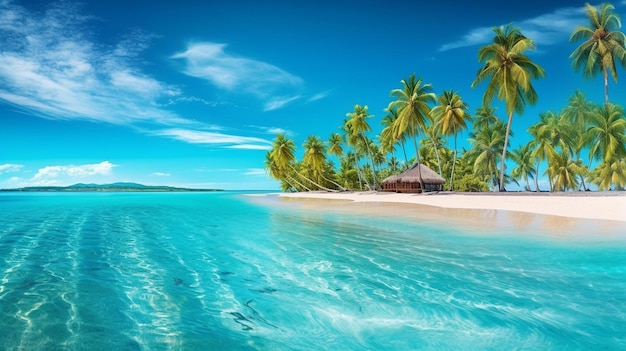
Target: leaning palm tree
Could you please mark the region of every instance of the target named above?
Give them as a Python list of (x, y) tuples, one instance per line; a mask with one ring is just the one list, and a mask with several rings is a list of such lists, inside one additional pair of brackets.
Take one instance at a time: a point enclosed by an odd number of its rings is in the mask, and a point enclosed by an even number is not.
[(603, 162), (591, 172), (590, 181), (598, 187), (598, 190), (611, 190), (612, 186), (617, 190), (626, 188), (626, 160), (621, 159), (617, 159), (611, 162)]
[[(347, 123), (353, 136), (358, 138), (356, 144), (358, 146), (362, 147), (369, 158), (371, 162), (373, 171), (375, 169), (372, 155), (369, 149), (369, 142), (365, 133), (371, 131), (371, 128), (366, 119), (373, 117), (373, 115), (369, 114), (367, 105), (363, 106), (356, 104), (353, 111), (345, 115), (348, 118)], [(374, 174), (374, 189), (377, 189), (377, 181), (375, 171)]]
[(454, 135), (454, 154), (450, 179), (450, 186), (449, 191), (453, 190), (453, 183), (455, 166), (457, 155), (457, 136), (460, 131), (467, 128), (467, 122), (471, 120), (471, 117), (468, 111), (468, 106), (457, 93), (447, 89), (439, 98), (439, 105), (434, 107), (432, 110), (432, 114), (435, 120), (436, 129), (443, 135), (447, 136)]
[(288, 138), (282, 133), (278, 133), (273, 143), (273, 147), (269, 155), (276, 164), (281, 170), (291, 170), (300, 177), (319, 188), (328, 191), (334, 191), (325, 187), (304, 176), (296, 170), (292, 163), (295, 161), (295, 145), (293, 140)]
[(327, 162), (326, 155), (326, 149), (322, 140), (317, 136), (311, 135), (304, 141), (304, 150), (303, 163), (310, 168), (314, 175), (322, 179), (328, 183), (332, 183), (340, 189), (345, 190), (341, 185), (325, 176)]
[(535, 47), (534, 41), (526, 37), (521, 33), (520, 29), (510, 24), (506, 26), (493, 28), (495, 35), (493, 43), (480, 48), (478, 54), (479, 61), (484, 62), (484, 66), (478, 71), (477, 76), (472, 84), (473, 88), (488, 79), (487, 87), (483, 97), (483, 105), (489, 106), (496, 95), (498, 99), (504, 101), (508, 118), (503, 150), (502, 152), (499, 190), (504, 191), (504, 178), (505, 164), (509, 135), (514, 112), (521, 114), (525, 107), (526, 103), (534, 105), (538, 98), (535, 90), (531, 83), (532, 79), (536, 79), (546, 76), (543, 68), (532, 61), (524, 52)]
[(575, 70), (582, 70), (585, 78), (593, 78), (597, 73), (602, 72), (604, 80), (605, 103), (609, 103), (608, 88), (608, 81), (609, 71), (615, 82), (617, 82), (617, 78), (616, 62), (620, 62), (623, 67), (626, 67), (626, 50), (625, 46), (626, 38), (625, 34), (618, 30), (621, 26), (620, 15), (613, 13), (614, 6), (608, 3), (603, 3), (598, 8), (586, 3), (585, 6), (585, 12), (590, 22), (590, 26), (579, 26), (575, 28), (570, 37), (570, 42), (576, 42), (580, 40), (584, 40), (584, 42), (574, 50), (570, 56), (572, 60), (572, 64)]
[(270, 178), (275, 179), (281, 182), (281, 188), (283, 191), (304, 189), (308, 191), (311, 190), (295, 179), (291, 177), (288, 171), (286, 171), (280, 167), (272, 155), (272, 151), (268, 151), (266, 154), (265, 163), (265, 170), (268, 171)]
[[(422, 78), (417, 79), (413, 73), (407, 80), (401, 80), (402, 85), (402, 89), (393, 89), (390, 94), (395, 100), (388, 105), (387, 110), (397, 110), (398, 117), (394, 124), (394, 138), (401, 139), (406, 136), (412, 137), (418, 165), (420, 163), (419, 150), (417, 139), (426, 126), (426, 124), (432, 120), (429, 104), (435, 103), (436, 97), (432, 90), (431, 84), (423, 84)], [(418, 166), (418, 173), (421, 189), (424, 189), (424, 183), (421, 174), (421, 168)]]

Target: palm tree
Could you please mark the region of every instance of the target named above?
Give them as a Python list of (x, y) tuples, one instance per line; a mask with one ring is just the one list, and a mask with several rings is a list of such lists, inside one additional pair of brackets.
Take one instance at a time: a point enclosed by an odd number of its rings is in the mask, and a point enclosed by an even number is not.
[[(562, 115), (570, 122), (573, 128), (571, 130), (572, 134), (571, 136), (573, 155), (574, 159), (577, 160), (581, 159), (582, 152), (590, 143), (586, 133), (587, 125), (591, 117), (590, 116), (596, 105), (593, 103), (587, 100), (585, 95), (581, 90), (576, 90), (573, 96), (568, 101), (568, 105), (565, 106), (562, 111)], [(583, 190), (587, 190), (585, 182), (585, 177), (581, 176), (580, 182)]]
[(327, 162), (326, 155), (326, 148), (324, 145), (322, 140), (317, 136), (312, 135), (305, 140), (304, 145), (305, 150), (303, 160), (304, 165), (309, 166), (312, 172), (315, 176), (335, 185), (342, 190), (346, 190), (342, 186), (325, 176)]
[(450, 177), (450, 186), (449, 191), (453, 190), (453, 184), (454, 172), (457, 155), (457, 136), (460, 131), (467, 128), (467, 123), (471, 118), (468, 111), (468, 106), (457, 93), (447, 89), (439, 98), (439, 105), (433, 108), (432, 113), (435, 120), (436, 129), (442, 134), (446, 136), (454, 135), (454, 156), (452, 164), (452, 169)]
[(514, 112), (521, 114), (525, 107), (526, 103), (533, 105), (537, 102), (538, 97), (531, 83), (531, 79), (537, 79), (545, 76), (543, 68), (532, 61), (524, 52), (535, 47), (534, 41), (524, 36), (518, 28), (510, 24), (503, 27), (494, 27), (495, 36), (493, 43), (480, 48), (478, 53), (479, 61), (486, 64), (478, 71), (477, 76), (472, 84), (473, 88), (485, 80), (489, 80), (483, 99), (483, 105), (490, 105), (493, 99), (497, 95), (498, 99), (504, 101), (508, 118), (501, 160), (499, 191), (504, 191), (504, 175), (506, 155), (511, 124)]
[[(273, 147), (269, 155), (273, 161), (280, 170), (290, 170), (305, 180), (321, 189), (328, 191), (334, 191), (323, 186), (304, 176), (296, 170), (292, 163), (295, 161), (295, 145), (293, 140), (288, 138), (282, 133), (278, 133), (273, 143)], [(305, 187), (307, 190), (311, 189)]]
[(514, 150), (510, 153), (511, 159), (518, 165), (511, 171), (511, 176), (515, 179), (525, 178), (526, 186), (526, 191), (530, 191), (529, 178), (534, 179), (536, 175), (536, 170), (533, 165), (534, 161), (533, 152), (533, 143), (526, 143), (528, 144), (518, 146), (520, 147)]
[[(400, 80), (404, 88), (392, 90), (390, 94), (395, 100), (388, 105), (387, 110), (396, 110), (399, 116), (394, 124), (394, 138), (401, 139), (406, 136), (413, 137), (413, 141), (418, 165), (420, 162), (417, 138), (424, 129), (427, 122), (432, 121), (429, 104), (435, 103), (436, 97), (432, 90), (431, 84), (422, 84), (422, 78), (416, 79), (415, 74), (411, 74), (407, 80)], [(424, 190), (424, 183), (421, 174), (421, 170), (418, 166), (418, 173), (420, 180), (420, 187)]]
[(340, 134), (335, 132), (331, 134), (328, 140), (328, 154), (333, 155), (339, 157), (343, 154), (343, 148), (342, 146), (343, 140)]
[(624, 189), (626, 186), (626, 161), (622, 159), (617, 159), (611, 162), (603, 162), (591, 173), (591, 177), (590, 179), (592, 183), (597, 185), (598, 190), (611, 190), (612, 184), (617, 189)]
[[(364, 150), (370, 159), (372, 164), (372, 169), (375, 170), (373, 158), (369, 148), (369, 142), (365, 133), (371, 131), (371, 128), (366, 119), (373, 117), (373, 115), (369, 114), (367, 105), (363, 106), (356, 104), (353, 111), (345, 115), (349, 118), (347, 122), (351, 133), (356, 137), (360, 137), (360, 140), (355, 144), (364, 148)], [(377, 181), (375, 171), (374, 172), (374, 189), (377, 189)]]
[(591, 142), (590, 152), (589, 150), (590, 157), (607, 163), (611, 163), (616, 159), (623, 157), (626, 153), (625, 147), (626, 137), (626, 120), (624, 116), (624, 111), (621, 106), (610, 103), (607, 103), (602, 106), (595, 109), (594, 113), (591, 114), (590, 125), (586, 133)]
[(498, 178), (497, 161), (497, 157), (504, 145), (504, 139), (505, 127), (503, 121), (499, 121), (490, 127), (484, 127), (478, 131), (470, 133), (469, 141), (472, 146), (467, 156), (473, 158), (473, 172), (482, 179), (487, 179), (492, 182), (495, 190), (496, 188), (496, 179)]
[(499, 118), (495, 113), (496, 108), (489, 106), (482, 106), (477, 108), (474, 116), (473, 124), (474, 130), (479, 130), (486, 126), (491, 126), (497, 122)]
[(280, 167), (272, 155), (272, 151), (268, 151), (266, 154), (265, 163), (265, 170), (268, 171), (270, 177), (277, 180), (281, 181), (281, 190), (286, 191), (291, 189), (295, 190), (304, 189), (308, 191), (311, 190), (295, 179), (291, 177), (288, 171)]
[(578, 186), (577, 176), (584, 173), (586, 168), (570, 158), (568, 153), (562, 152), (555, 157), (554, 162), (550, 164), (546, 172), (548, 173), (552, 182), (552, 187), (553, 191), (565, 191), (569, 189), (576, 189)]
[[(536, 170), (538, 175), (540, 161), (546, 160), (549, 166), (558, 161), (558, 158), (561, 153), (566, 153), (570, 155), (572, 151), (571, 126), (563, 115), (558, 115), (550, 111), (539, 115), (540, 120), (529, 127), (528, 131), (534, 138), (531, 142), (535, 150), (533, 156), (537, 162)], [(553, 178), (550, 178), (551, 191), (554, 190), (552, 186), (553, 182)], [(547, 172), (549, 177), (551, 173)], [(538, 186), (538, 182), (535, 184)]]
[(434, 153), (436, 160), (436, 164), (439, 174), (443, 174), (442, 171), (442, 164), (439, 152), (440, 149), (444, 147), (444, 141), (441, 134), (438, 130), (434, 125), (429, 125), (424, 128), (424, 134), (427, 139), (426, 140), (425, 145), (420, 149), (424, 149), (429, 143), (432, 147), (432, 151)]
[(570, 42), (576, 42), (582, 39), (585, 41), (571, 53), (572, 64), (575, 70), (582, 70), (585, 78), (593, 78), (598, 72), (602, 72), (604, 80), (605, 103), (609, 103), (608, 88), (608, 77), (609, 71), (615, 82), (617, 82), (616, 62), (620, 62), (626, 68), (626, 50), (625, 46), (626, 36), (618, 30), (621, 26), (620, 15), (613, 13), (614, 6), (608, 3), (603, 3), (598, 8), (586, 3), (585, 6), (585, 12), (590, 22), (590, 27), (580, 26), (575, 28), (570, 37)]

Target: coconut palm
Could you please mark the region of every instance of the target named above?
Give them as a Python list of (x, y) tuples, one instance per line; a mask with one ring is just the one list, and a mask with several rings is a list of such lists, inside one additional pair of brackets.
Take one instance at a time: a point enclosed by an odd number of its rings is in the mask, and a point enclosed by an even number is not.
[(432, 165), (432, 169), (436, 166), (440, 175), (442, 174), (442, 164), (440, 155), (439, 150), (444, 147), (444, 141), (441, 134), (434, 125), (429, 125), (424, 128), (424, 134), (426, 138), (424, 145), (421, 149), (427, 148), (428, 144), (433, 147), (428, 149), (428, 153), (433, 153), (437, 163)]
[(310, 192), (310, 189), (292, 177), (286, 169), (280, 167), (272, 155), (272, 151), (268, 151), (266, 154), (265, 163), (265, 170), (268, 171), (270, 177), (277, 180), (281, 181), (281, 188), (283, 191), (304, 189)]
[[(402, 85), (402, 89), (393, 89), (390, 94), (395, 100), (388, 105), (387, 110), (391, 111), (394, 110), (398, 112), (398, 117), (394, 124), (394, 137), (398, 139), (405, 137), (412, 137), (416, 154), (417, 162), (420, 163), (419, 150), (417, 139), (420, 134), (424, 129), (427, 123), (432, 121), (429, 104), (435, 103), (436, 97), (430, 84), (423, 84), (422, 78), (416, 78), (414, 73), (406, 80), (401, 80)], [(418, 166), (418, 173), (420, 180), (420, 187), (424, 190), (424, 183), (421, 174), (421, 168)]]
[(521, 114), (525, 107), (526, 103), (534, 105), (538, 98), (534, 88), (531, 83), (533, 79), (537, 79), (545, 76), (543, 68), (532, 61), (524, 52), (535, 47), (534, 41), (524, 36), (518, 28), (510, 24), (502, 27), (494, 27), (495, 36), (492, 44), (480, 48), (478, 53), (479, 61), (484, 62), (484, 66), (479, 70), (471, 87), (475, 87), (484, 81), (489, 80), (483, 98), (483, 105), (489, 106), (497, 94), (498, 99), (504, 101), (508, 118), (501, 160), (500, 181), (499, 187), (500, 191), (504, 191), (504, 180), (505, 162), (512, 119), (515, 112)]
[(584, 42), (573, 51), (570, 56), (574, 69), (578, 71), (582, 69), (584, 77), (589, 78), (594, 77), (597, 73), (602, 72), (604, 83), (605, 103), (609, 103), (608, 86), (608, 77), (610, 73), (616, 83), (617, 77), (616, 63), (619, 62), (622, 66), (626, 67), (626, 50), (625, 46), (626, 36), (618, 30), (621, 26), (620, 16), (613, 12), (614, 6), (608, 3), (603, 3), (598, 8), (587, 3), (585, 5), (585, 12), (591, 26), (579, 26), (574, 29), (570, 37), (570, 42), (577, 42), (584, 39)]
[(525, 178), (526, 185), (525, 190), (530, 192), (530, 187), (529, 178), (533, 180), (536, 176), (536, 170), (534, 166), (533, 147), (533, 143), (528, 143), (524, 145), (520, 145), (517, 149), (512, 150), (510, 154), (511, 159), (515, 162), (516, 166), (511, 172), (511, 176), (515, 179)]
[[(366, 119), (373, 117), (373, 115), (369, 114), (367, 105), (362, 106), (358, 104), (356, 104), (353, 111), (345, 115), (348, 119), (346, 123), (352, 135), (358, 138), (355, 145), (363, 148), (365, 152), (370, 159), (372, 165), (372, 169), (375, 169), (372, 155), (369, 149), (369, 142), (365, 133), (371, 131), (371, 128)], [(374, 174), (374, 189), (377, 189), (377, 181), (375, 171)]]
[(477, 108), (474, 116), (473, 124), (474, 130), (479, 130), (486, 126), (491, 126), (497, 122), (499, 118), (495, 113), (496, 108), (489, 106), (482, 106)]
[(496, 180), (498, 177), (497, 162), (498, 154), (501, 153), (504, 143), (505, 128), (503, 121), (499, 121), (490, 127), (485, 127), (477, 131), (470, 133), (469, 141), (472, 146), (468, 153), (468, 157), (473, 158), (473, 172), (482, 179), (486, 179), (493, 183), (493, 188), (496, 189)]
[(273, 147), (270, 151), (270, 156), (280, 170), (291, 170), (300, 177), (319, 188), (328, 191), (334, 191), (325, 187), (306, 177), (296, 170), (293, 164), (295, 160), (295, 145), (293, 140), (287, 137), (282, 133), (278, 133), (273, 143)]
[(591, 142), (591, 146), (589, 152), (590, 158), (612, 164), (614, 160), (625, 156), (626, 152), (625, 148), (626, 136), (626, 120), (624, 116), (624, 111), (621, 106), (610, 103), (607, 103), (602, 106), (595, 109), (591, 116), (587, 136)]
[(597, 185), (598, 190), (610, 190), (613, 185), (615, 190), (623, 190), (626, 186), (626, 161), (622, 159), (617, 159), (610, 162), (603, 162), (591, 173), (590, 180), (593, 184)]
[(340, 134), (335, 132), (331, 134), (328, 140), (328, 148), (327, 150), (330, 155), (334, 155), (338, 157), (340, 157), (343, 153), (343, 148), (342, 146), (343, 140)]
[(577, 176), (585, 172), (586, 169), (582, 165), (571, 159), (567, 152), (560, 152), (554, 159), (546, 171), (548, 173), (551, 180), (551, 188), (555, 191), (565, 191), (569, 189), (576, 189), (578, 186)]
[(304, 148), (303, 165), (310, 167), (310, 168), (315, 177), (320, 178), (329, 183), (333, 184), (342, 190), (346, 190), (342, 186), (325, 176), (327, 162), (326, 155), (326, 148), (322, 140), (317, 136), (312, 135), (307, 138), (304, 143)]
[[(573, 154), (574, 160), (579, 160), (581, 157), (582, 151), (588, 147), (590, 143), (586, 133), (587, 125), (590, 119), (590, 115), (597, 105), (587, 100), (585, 95), (581, 90), (576, 90), (573, 96), (568, 101), (568, 105), (565, 106), (562, 111), (563, 116), (572, 124), (572, 133), (571, 137)], [(587, 190), (585, 182), (585, 177), (581, 176), (580, 183), (584, 191)]]
[(432, 110), (432, 114), (435, 120), (435, 127), (442, 135), (447, 136), (453, 135), (454, 139), (454, 154), (450, 179), (450, 190), (453, 190), (453, 184), (454, 172), (457, 155), (457, 136), (460, 131), (467, 128), (467, 122), (470, 121), (471, 117), (468, 111), (468, 106), (457, 93), (451, 90), (446, 90), (438, 97), (439, 105), (434, 107)]

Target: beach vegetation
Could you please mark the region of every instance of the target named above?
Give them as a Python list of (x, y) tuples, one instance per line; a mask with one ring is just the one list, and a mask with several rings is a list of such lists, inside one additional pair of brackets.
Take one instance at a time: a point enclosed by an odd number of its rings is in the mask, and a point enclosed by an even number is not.
[[(474, 88), (485, 83), (482, 105), (471, 114), (468, 106), (455, 89), (445, 89), (438, 97), (433, 91), (433, 87), (414, 73), (400, 80), (401, 86), (390, 91), (390, 100), (379, 123), (379, 134), (372, 133), (373, 117), (366, 105), (353, 105), (340, 124), (339, 130), (331, 133), (326, 141), (314, 135), (308, 136), (302, 146), (302, 159), (297, 161), (294, 141), (283, 134), (278, 134), (266, 156), (265, 167), (271, 178), (279, 180), (283, 191), (345, 191), (380, 190), (382, 180), (406, 170), (418, 163), (438, 172), (446, 181), (443, 188), (455, 191), (503, 191), (508, 184), (516, 184), (527, 191), (540, 191), (540, 178), (547, 177), (550, 191), (589, 190), (589, 186), (602, 190), (624, 190), (626, 186), (626, 118), (623, 106), (608, 102), (606, 78), (610, 73), (617, 82), (616, 66), (626, 62), (623, 35), (616, 30), (622, 25), (611, 4), (594, 7), (587, 4), (585, 8), (591, 27), (577, 27), (570, 38), (572, 42), (587, 38), (571, 55), (574, 67), (590, 77), (602, 72), (605, 78), (605, 103), (599, 104), (589, 101), (583, 91), (576, 90), (561, 110), (537, 112), (537, 120), (525, 130), (532, 139), (508, 152), (508, 147), (516, 132), (511, 126), (513, 116), (522, 114), (528, 105), (534, 105), (539, 98), (533, 86), (534, 81), (545, 76), (543, 68), (531, 60), (525, 53), (535, 48), (535, 43), (512, 24), (493, 28), (493, 42), (478, 49), (478, 59), (481, 66), (470, 86)], [(463, 134), (468, 135), (469, 148), (457, 149), (457, 137)], [(504, 117), (500, 118), (493, 103), (497, 98), (504, 106)], [(406, 141), (412, 141), (415, 154), (407, 154)], [(421, 189), (425, 189), (420, 167), (417, 167)]]
[(581, 25), (576, 27), (571, 34), (570, 38), (570, 42), (584, 41), (570, 55), (574, 69), (578, 71), (582, 71), (584, 77), (588, 78), (592, 78), (601, 72), (604, 80), (604, 87), (605, 103), (609, 103), (608, 84), (609, 73), (616, 83), (618, 79), (616, 67), (618, 63), (626, 68), (626, 51), (625, 44), (626, 38), (625, 34), (619, 31), (621, 24), (620, 16), (613, 12), (615, 8), (611, 3), (604, 3), (596, 7), (586, 3), (585, 6), (585, 13), (589, 21), (589, 26), (585, 26)]
[(493, 28), (495, 36), (491, 44), (481, 47), (478, 52), (479, 61), (484, 63), (471, 86), (474, 88), (486, 80), (487, 86), (483, 98), (483, 105), (490, 105), (495, 97), (504, 102), (508, 117), (500, 165), (499, 191), (505, 191), (504, 177), (506, 156), (512, 120), (514, 113), (522, 114), (527, 103), (533, 105), (537, 102), (538, 97), (531, 80), (544, 77), (545, 73), (542, 67), (535, 63), (524, 52), (536, 48), (533, 40), (524, 36), (519, 29), (511, 24)]

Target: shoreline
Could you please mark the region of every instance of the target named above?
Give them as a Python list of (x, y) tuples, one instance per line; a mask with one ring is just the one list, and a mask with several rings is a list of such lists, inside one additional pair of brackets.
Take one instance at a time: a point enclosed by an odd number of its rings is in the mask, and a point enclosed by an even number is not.
[(581, 219), (626, 222), (626, 193), (620, 192), (587, 193), (583, 192), (569, 193), (529, 193), (525, 192), (515, 193), (452, 193), (448, 192), (420, 194), (380, 192), (342, 192), (338, 193), (318, 192), (303, 192), (299, 193), (279, 193), (279, 198), (310, 199), (372, 203), (389, 203), (421, 205), (450, 209), (471, 210), (488, 210), (507, 211)]

